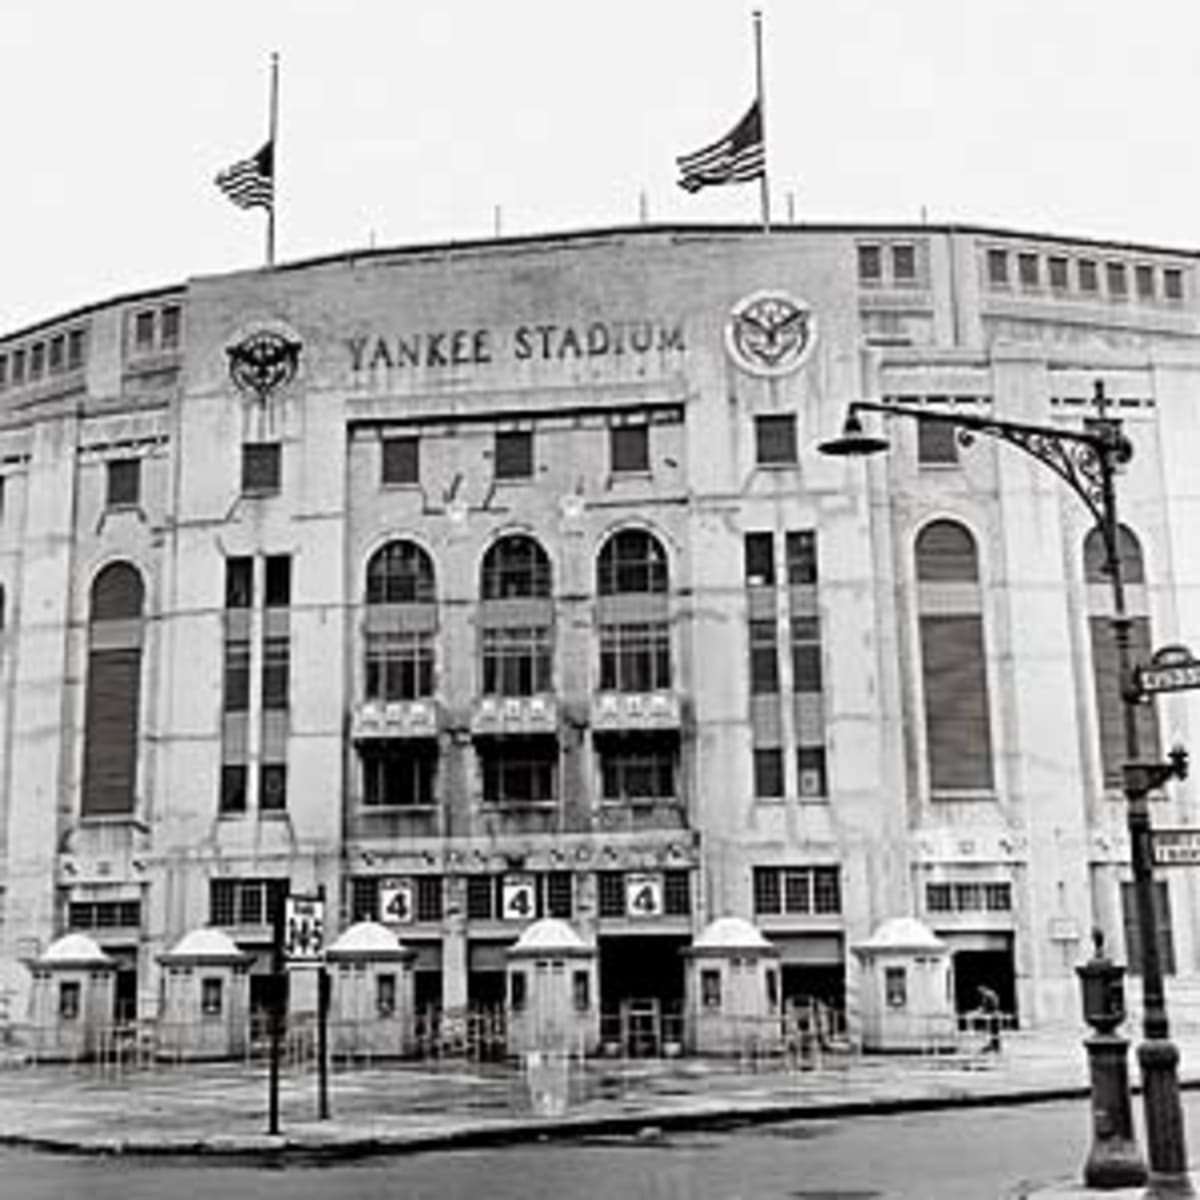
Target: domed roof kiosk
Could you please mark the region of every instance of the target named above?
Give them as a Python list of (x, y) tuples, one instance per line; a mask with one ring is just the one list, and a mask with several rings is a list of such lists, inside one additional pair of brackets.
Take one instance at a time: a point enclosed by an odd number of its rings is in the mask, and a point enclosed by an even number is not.
[(332, 983), (329, 1020), (330, 1043), (332, 1055), (353, 1058), (397, 1057), (411, 1054), (414, 1041), (414, 951), (404, 946), (387, 926), (373, 921), (361, 921), (347, 927), (325, 952)]
[(31, 1012), (35, 1053), (39, 1059), (81, 1061), (96, 1055), (113, 1023), (116, 963), (89, 935), (75, 932), (57, 939), (36, 959), (29, 963), (32, 976)]
[(507, 952), (508, 1048), (510, 1055), (520, 1055), (549, 1049), (594, 1054), (599, 1044), (598, 964), (596, 947), (586, 942), (568, 922), (557, 918), (544, 918), (529, 925)]
[(722, 916), (707, 924), (684, 953), (689, 1050), (699, 1054), (722, 1055), (758, 1051), (773, 1052), (781, 1046), (779, 950), (750, 922), (737, 916)]
[(251, 960), (222, 929), (207, 927), (189, 931), (172, 949), (160, 955), (162, 996), (156, 1051), (159, 1057), (188, 1061), (228, 1059), (245, 1054), (249, 1038), (249, 967)]
[(883, 922), (867, 940), (851, 947), (860, 965), (860, 996), (863, 1049), (869, 1051), (926, 1051), (948, 1043), (955, 1026), (950, 948), (915, 917), (895, 917)]

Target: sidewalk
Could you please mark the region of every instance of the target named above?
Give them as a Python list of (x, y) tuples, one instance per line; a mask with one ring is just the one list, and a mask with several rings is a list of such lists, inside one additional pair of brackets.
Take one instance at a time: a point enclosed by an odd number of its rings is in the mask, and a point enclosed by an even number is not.
[[(0, 1142), (93, 1153), (346, 1156), (574, 1136), (587, 1132), (627, 1133), (795, 1117), (875, 1114), (971, 1104), (1011, 1104), (1086, 1095), (1087, 1069), (1080, 1034), (1060, 1030), (1010, 1034), (1000, 1055), (925, 1057), (871, 1056), (828, 1061), (815, 1070), (791, 1069), (781, 1061), (597, 1060), (571, 1066), (566, 1110), (555, 1116), (535, 1115), (525, 1074), (502, 1065), (386, 1063), (330, 1073), (331, 1120), (317, 1120), (317, 1079), (312, 1067), (284, 1069), (281, 1076), (280, 1136), (267, 1135), (267, 1071), (261, 1062), (100, 1070), (94, 1066), (11, 1065), (0, 1071)], [(1180, 1037), (1184, 1085), (1200, 1086), (1200, 1033)]]

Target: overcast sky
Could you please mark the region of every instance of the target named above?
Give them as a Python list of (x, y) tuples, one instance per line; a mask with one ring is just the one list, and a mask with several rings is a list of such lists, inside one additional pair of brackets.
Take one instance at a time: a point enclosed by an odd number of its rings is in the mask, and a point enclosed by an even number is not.
[(743, 112), (754, 92), (752, 10), (764, 11), (767, 150), (775, 217), (817, 222), (962, 222), (1200, 248), (1200, 4), (1193, 0), (689, 0), (0, 0), (0, 107), (4, 144), (0, 192), (0, 331), (113, 295), (262, 263), (264, 214), (234, 208), (211, 183), (217, 169), (253, 152), (266, 137), (270, 53), (281, 59), (277, 258), (282, 261), (350, 249), (491, 236), (498, 207), (503, 234), (525, 234), (637, 222), (642, 193), (652, 222), (754, 221), (760, 208), (756, 183), (689, 194), (676, 187), (674, 157), (724, 134)]

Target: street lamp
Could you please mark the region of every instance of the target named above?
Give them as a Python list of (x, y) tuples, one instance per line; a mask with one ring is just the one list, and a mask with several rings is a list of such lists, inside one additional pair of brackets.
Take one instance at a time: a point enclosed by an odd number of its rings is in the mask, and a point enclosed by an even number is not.
[(1143, 1089), (1151, 1189), (1175, 1195), (1193, 1195), (1188, 1175), (1184, 1131), (1177, 1076), (1179, 1053), (1170, 1038), (1157, 936), (1157, 919), (1154, 902), (1153, 853), (1148, 794), (1168, 777), (1181, 775), (1174, 764), (1140, 762), (1136, 706), (1141, 698), (1134, 676), (1119, 543), (1120, 534), (1114, 481), (1117, 469), (1132, 458), (1132, 447), (1118, 420), (1107, 416), (1103, 382), (1095, 382), (1096, 417), (1082, 430), (1062, 429), (963, 413), (946, 413), (900, 405), (857, 400), (849, 406), (842, 436), (818, 445), (824, 455), (863, 458), (889, 449), (889, 441), (865, 431), (859, 414), (868, 412), (956, 428), (960, 444), (970, 445), (977, 434), (992, 437), (1017, 447), (1056, 473), (1086, 505), (1101, 534), (1112, 597), (1112, 624), (1122, 691), (1125, 764), (1123, 776), (1137, 915), (1142, 951), (1143, 1041), (1138, 1050)]

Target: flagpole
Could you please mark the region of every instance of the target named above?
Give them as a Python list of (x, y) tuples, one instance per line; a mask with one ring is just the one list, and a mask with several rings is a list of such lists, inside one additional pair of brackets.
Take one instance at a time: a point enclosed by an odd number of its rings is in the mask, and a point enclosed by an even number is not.
[(277, 197), (277, 173), (276, 166), (278, 159), (277, 132), (278, 120), (278, 53), (272, 53), (271, 58), (269, 113), (269, 137), (268, 142), (271, 148), (271, 202), (268, 208), (266, 243), (266, 264), (269, 268), (274, 265), (275, 249), (275, 213)]
[(770, 211), (769, 188), (766, 160), (766, 125), (763, 68), (762, 41), (762, 10), (754, 10), (753, 14), (756, 72), (757, 100), (763, 140), (763, 170), (760, 179), (761, 212), (763, 231), (770, 232)]

